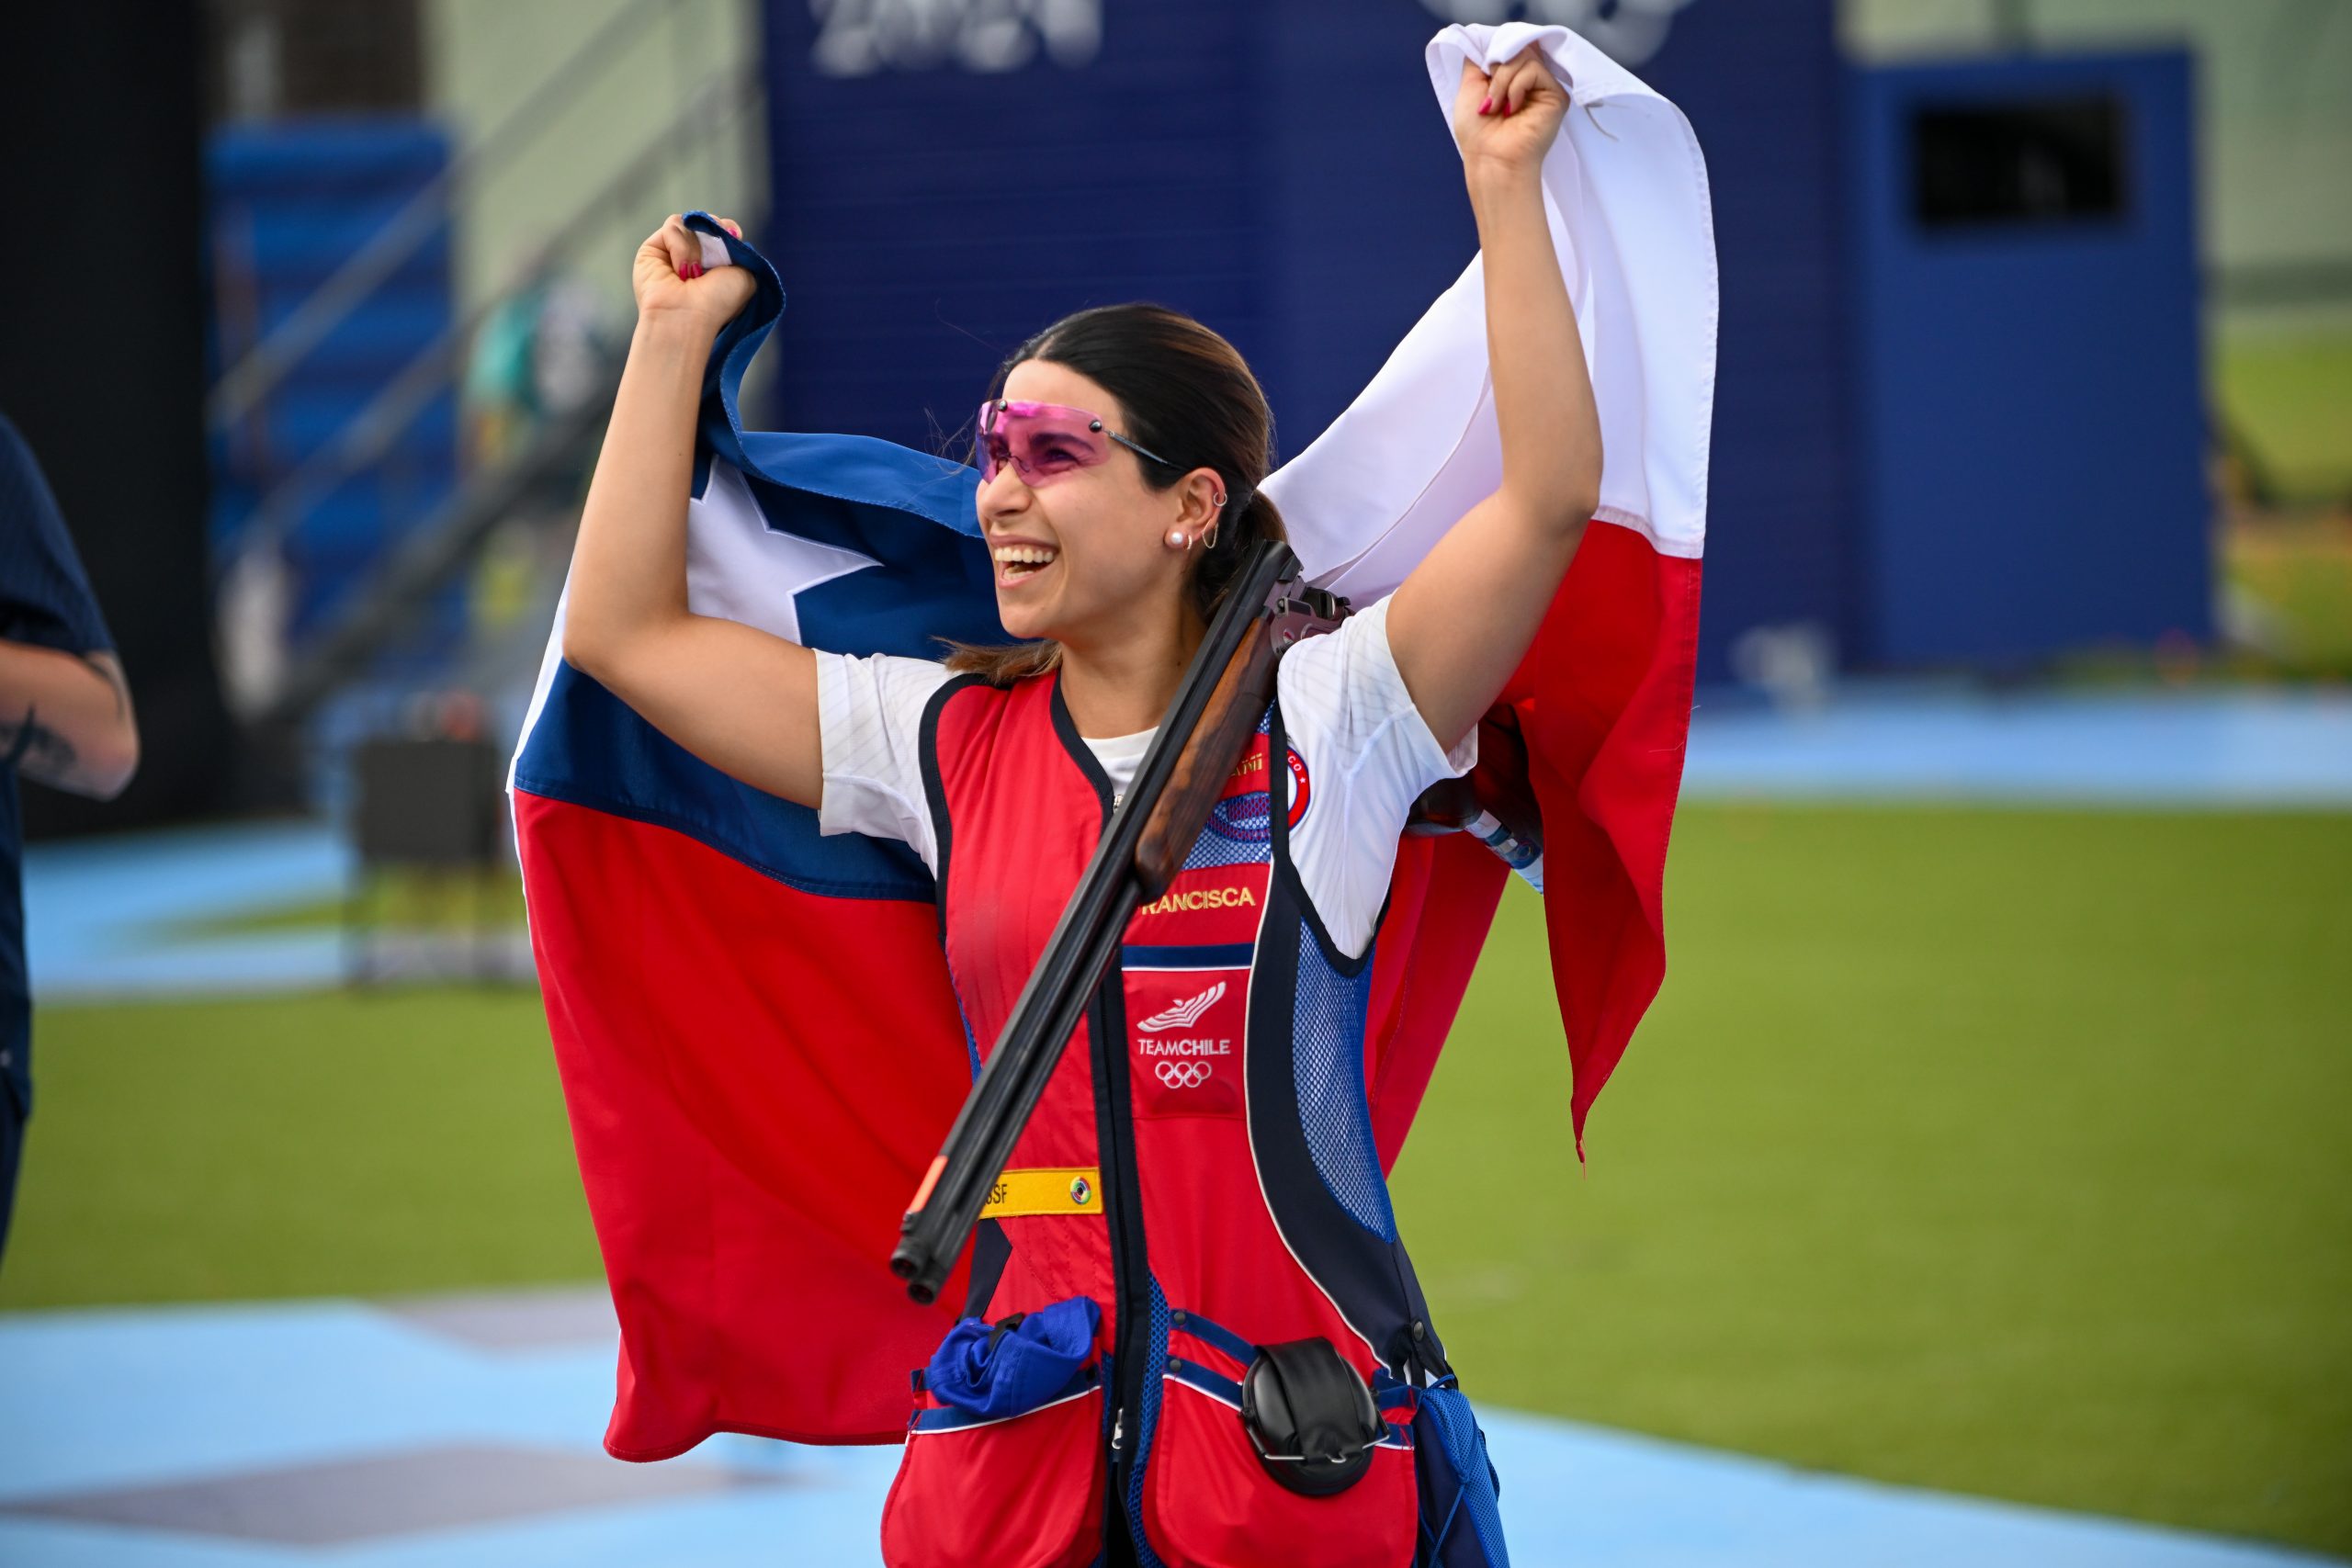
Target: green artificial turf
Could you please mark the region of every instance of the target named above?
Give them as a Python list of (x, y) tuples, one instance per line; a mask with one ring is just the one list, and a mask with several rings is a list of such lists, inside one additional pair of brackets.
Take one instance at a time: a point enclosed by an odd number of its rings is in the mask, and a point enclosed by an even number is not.
[(264, 1296), (390, 1293), (595, 1277), (599, 1265), (576, 1172), (539, 998), (533, 989), (435, 989), (230, 1001), (39, 1009), (36, 1020), (36, 1097), (14, 1230), (0, 1274), (0, 1308)]
[(1488, 1399), (1875, 1477), (2352, 1550), (2352, 818), (1715, 807), (1683, 811), (1668, 883), (1672, 966), (1660, 999), (1594, 1112), (1582, 1172), (1566, 1136), (1567, 1081), (1529, 897), (1509, 903), (1396, 1174), (1401, 1222), (1466, 1387)]
[[(1582, 1171), (1566, 1139), (1567, 1077), (1532, 898), (1514, 886), (1396, 1179), (1401, 1219), (1451, 1350), (1474, 1396), (1865, 1475), (2352, 1551), (2352, 817), (1697, 807), (1681, 813), (1668, 886), (1673, 963), (1665, 991), (1595, 1113)], [(39, 1108), (0, 1307), (281, 1294), (394, 1292), (593, 1277), (596, 1267), (537, 998), (524, 992), (449, 991), (40, 1010)]]
[(2224, 419), (2241, 435), (2271, 498), (2282, 502), (2344, 502), (2352, 498), (2352, 333), (2315, 330), (2289, 336), (2238, 334), (2221, 343), (2214, 362), (2215, 391)]

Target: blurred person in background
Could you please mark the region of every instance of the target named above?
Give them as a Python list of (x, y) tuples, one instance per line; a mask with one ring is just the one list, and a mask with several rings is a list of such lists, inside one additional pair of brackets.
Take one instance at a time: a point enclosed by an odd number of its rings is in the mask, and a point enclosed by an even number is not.
[(548, 420), (561, 418), (607, 390), (604, 363), (616, 348), (595, 290), (582, 280), (564, 276), (551, 258), (541, 254), (527, 265), (528, 283), (495, 308), (476, 336), (464, 375), (469, 459), (479, 468), (492, 468), (518, 455)]
[(0, 752), (5, 754), (6, 777), (0, 781), (0, 1253), (5, 1250), (26, 1121), (30, 1111), (30, 1010), (21, 889), (22, 831), (17, 777), (100, 799), (112, 799), (130, 783), (139, 759), (137, 732), (125, 676), (52, 495), (29, 448), (12, 423), (0, 414)]

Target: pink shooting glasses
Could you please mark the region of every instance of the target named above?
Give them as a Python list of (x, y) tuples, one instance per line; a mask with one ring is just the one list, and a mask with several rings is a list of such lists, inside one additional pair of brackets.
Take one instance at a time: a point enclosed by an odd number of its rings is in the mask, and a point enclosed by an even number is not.
[(1112, 441), (1125, 446), (1142, 457), (1172, 468), (1177, 466), (1108, 427), (1100, 417), (1082, 410), (1046, 403), (989, 399), (981, 404), (978, 423), (977, 448), (983, 484), (991, 480), (1008, 463), (1028, 485), (1045, 484), (1077, 469), (1100, 464), (1109, 458)]

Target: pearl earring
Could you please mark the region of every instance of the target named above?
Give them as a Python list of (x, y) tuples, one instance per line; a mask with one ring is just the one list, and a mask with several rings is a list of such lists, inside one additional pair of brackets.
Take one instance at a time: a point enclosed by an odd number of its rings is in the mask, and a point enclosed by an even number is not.
[(1167, 541), (1170, 547), (1182, 549), (1189, 547), (1189, 538), (1181, 529), (1171, 529), (1167, 536)]

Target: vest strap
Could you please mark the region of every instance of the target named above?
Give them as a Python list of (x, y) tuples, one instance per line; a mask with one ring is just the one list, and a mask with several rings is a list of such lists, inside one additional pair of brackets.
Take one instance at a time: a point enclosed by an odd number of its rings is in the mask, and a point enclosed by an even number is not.
[(1099, 1168), (1009, 1168), (1000, 1175), (980, 1212), (984, 1220), (1053, 1214), (1089, 1214), (1102, 1212), (1102, 1182)]

